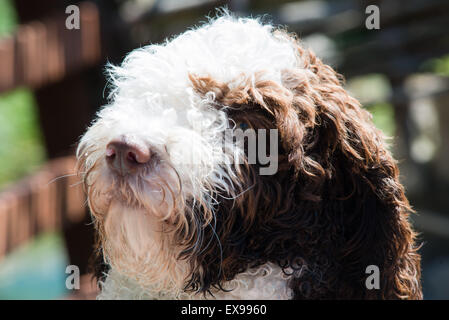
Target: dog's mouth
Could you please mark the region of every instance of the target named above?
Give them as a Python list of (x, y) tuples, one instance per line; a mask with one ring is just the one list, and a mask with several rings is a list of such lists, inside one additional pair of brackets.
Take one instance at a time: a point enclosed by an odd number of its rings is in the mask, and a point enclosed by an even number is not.
[(154, 215), (162, 220), (166, 220), (174, 215), (174, 211), (178, 210), (182, 196), (181, 191), (182, 189), (180, 180), (176, 170), (172, 166), (155, 159), (153, 162), (144, 164), (139, 163), (131, 172), (127, 169), (121, 170), (114, 168), (109, 168), (108, 180), (112, 182), (107, 190), (111, 202), (118, 202), (123, 206), (130, 209), (137, 210)]

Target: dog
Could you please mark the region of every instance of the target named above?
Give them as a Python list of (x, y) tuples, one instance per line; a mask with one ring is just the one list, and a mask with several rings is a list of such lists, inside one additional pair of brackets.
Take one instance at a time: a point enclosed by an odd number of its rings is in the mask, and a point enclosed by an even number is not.
[[(130, 52), (120, 66), (107, 65), (110, 87), (109, 103), (99, 111), (96, 118), (81, 139), (77, 150), (78, 170), (84, 184), (97, 237), (95, 265), (100, 288), (100, 299), (421, 299), (420, 264), (416, 233), (407, 219), (412, 211), (399, 179), (399, 171), (382, 134), (373, 124), (371, 115), (343, 87), (343, 78), (303, 46), (295, 35), (255, 18), (239, 18), (223, 13), (203, 24), (159, 45), (149, 45)], [(378, 271), (377, 285), (370, 285), (370, 267)]]

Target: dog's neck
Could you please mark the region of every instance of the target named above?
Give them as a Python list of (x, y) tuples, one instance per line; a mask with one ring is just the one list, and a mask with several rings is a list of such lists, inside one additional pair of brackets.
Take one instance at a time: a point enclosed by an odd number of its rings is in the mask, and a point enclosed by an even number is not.
[(248, 270), (238, 275), (232, 280), (224, 284), (223, 289), (232, 290), (228, 292), (215, 290), (211, 290), (213, 296), (196, 293), (184, 292), (181, 288), (166, 290), (158, 288), (155, 286), (141, 286), (135, 281), (119, 273), (115, 270), (110, 270), (105, 281), (101, 283), (102, 290), (96, 299), (146, 299), (155, 300), (176, 299), (185, 300), (208, 299), (217, 299), (222, 300), (233, 299), (240, 300), (251, 299), (274, 300), (291, 299), (293, 296), (293, 292), (288, 286), (288, 276), (276, 265), (268, 263), (257, 268)]

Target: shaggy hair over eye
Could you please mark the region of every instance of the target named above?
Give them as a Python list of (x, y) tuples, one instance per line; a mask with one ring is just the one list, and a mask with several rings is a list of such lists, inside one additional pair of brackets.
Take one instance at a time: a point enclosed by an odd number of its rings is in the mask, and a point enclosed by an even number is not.
[[(254, 279), (267, 279), (265, 283), (286, 292), (281, 298), (308, 299), (421, 299), (420, 257), (408, 216), (412, 211), (399, 179), (399, 171), (381, 132), (373, 125), (371, 115), (342, 87), (342, 77), (303, 46), (295, 36), (254, 19), (236, 19), (226, 14), (161, 45), (154, 45), (132, 52), (121, 67), (110, 67), (113, 86), (110, 105), (104, 108), (81, 141), (78, 152), (80, 172), (89, 196), (89, 203), (98, 232), (97, 258), (95, 263), (105, 298), (119, 297), (120, 286), (127, 286), (139, 297), (223, 298), (246, 287), (258, 288)], [(121, 180), (109, 172), (104, 160), (105, 145), (112, 137), (130, 133), (143, 139), (159, 158), (138, 175)], [(233, 144), (222, 147), (215, 144), (227, 129), (234, 129), (243, 122), (245, 129), (278, 129), (279, 148), (277, 171), (272, 175), (260, 175), (261, 163), (249, 164), (247, 144), (241, 149)], [(380, 289), (368, 289), (365, 282), (369, 275), (366, 271), (371, 264), (380, 269)], [(186, 157), (195, 152), (200, 155), (201, 171), (175, 161), (176, 156)], [(242, 162), (230, 164), (210, 158), (218, 154), (218, 149), (226, 156), (239, 151)], [(172, 142), (195, 137), (195, 147), (190, 150)], [(164, 195), (154, 199), (153, 190), (160, 190)], [(202, 122), (191, 122), (197, 112)], [(256, 294), (255, 298), (275, 298)]]

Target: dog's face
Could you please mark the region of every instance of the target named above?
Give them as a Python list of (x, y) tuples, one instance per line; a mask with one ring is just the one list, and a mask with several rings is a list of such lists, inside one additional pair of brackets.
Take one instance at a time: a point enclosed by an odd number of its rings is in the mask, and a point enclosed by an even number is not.
[[(237, 23), (224, 18), (205, 28), (187, 33), (162, 46), (151, 46), (132, 52), (121, 67), (109, 67), (114, 87), (111, 102), (100, 111), (96, 120), (82, 138), (78, 150), (80, 167), (87, 189), (90, 208), (99, 229), (107, 262), (117, 269), (150, 282), (167, 275), (168, 265), (175, 265), (179, 268), (182, 263), (172, 263), (185, 248), (174, 242), (198, 241), (198, 230), (213, 222), (215, 212), (223, 197), (234, 198), (246, 188), (250, 187), (247, 175), (242, 170), (248, 171), (248, 161), (244, 143), (234, 133), (246, 136), (252, 129), (257, 144), (257, 129), (275, 129), (275, 120), (272, 114), (245, 98), (242, 86), (251, 86), (251, 82), (275, 81), (280, 82), (282, 69), (294, 67), (297, 58), (290, 42), (271, 36), (271, 30), (251, 20)], [(277, 132), (265, 131), (265, 140), (277, 147)], [(174, 269), (169, 278), (183, 281), (186, 273)], [(223, 101), (224, 90), (234, 92), (236, 97)]]
[[(335, 72), (301, 47), (294, 38), (252, 19), (236, 19), (226, 16), (195, 30), (191, 30), (162, 45), (153, 45), (131, 52), (120, 67), (109, 67), (112, 90), (110, 103), (99, 112), (97, 118), (82, 138), (78, 147), (79, 170), (87, 190), (89, 206), (99, 234), (102, 253), (110, 267), (142, 284), (166, 290), (184, 288), (185, 284), (202, 291), (229, 279), (250, 266), (272, 261), (286, 268), (303, 270), (305, 256), (315, 257), (309, 261), (308, 270), (314, 275), (324, 270), (313, 270), (318, 263), (318, 239), (330, 236), (331, 232), (309, 217), (325, 206), (332, 207), (335, 199), (347, 197), (359, 185), (359, 179), (353, 180), (352, 190), (344, 187), (350, 176), (359, 174), (364, 168), (393, 161), (383, 147), (381, 135), (371, 124), (369, 114), (360, 108), (358, 102), (344, 91)], [(389, 188), (396, 188), (395, 182), (379, 179)], [(323, 195), (333, 199), (323, 205)], [(316, 268), (332, 268), (332, 262)], [(325, 191), (331, 180), (333, 192)], [(309, 281), (303, 274), (303, 283)]]

